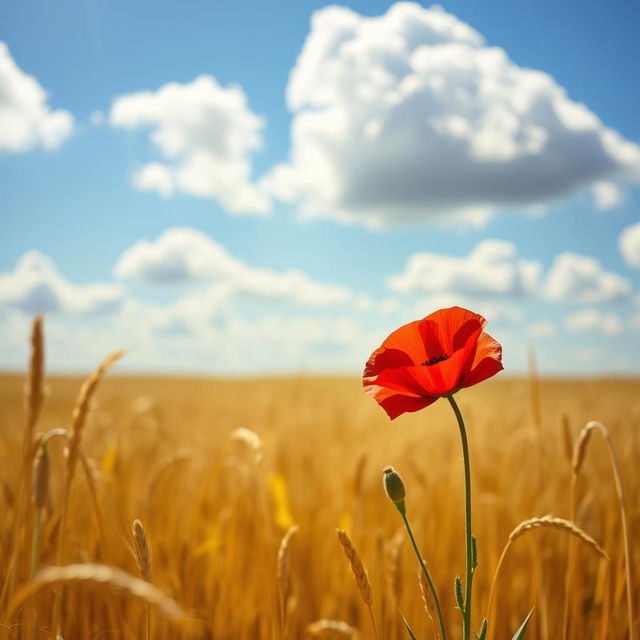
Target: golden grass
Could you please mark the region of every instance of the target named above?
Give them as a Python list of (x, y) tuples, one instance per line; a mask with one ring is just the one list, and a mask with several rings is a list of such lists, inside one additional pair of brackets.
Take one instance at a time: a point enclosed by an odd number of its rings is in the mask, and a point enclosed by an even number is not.
[[(202, 622), (191, 632), (197, 639), (280, 640), (281, 604), (278, 553), (289, 526), (298, 525), (295, 539), (287, 545), (286, 582), (295, 586), (295, 604), (286, 611), (288, 638), (373, 637), (367, 605), (361, 600), (334, 534), (336, 526), (345, 530), (370, 574), (372, 611), (385, 640), (405, 638), (399, 606), (420, 640), (435, 638), (415, 577), (416, 562), (409, 545), (397, 542), (398, 515), (381, 488), (382, 468), (392, 464), (404, 477), (415, 536), (430, 561), (431, 574), (439, 592), (451, 640), (459, 638), (459, 613), (455, 608), (453, 578), (464, 571), (463, 477), (457, 429), (449, 407), (442, 401), (420, 413), (389, 422), (378, 407), (362, 393), (358, 378), (294, 377), (235, 380), (193, 378), (105, 377), (95, 395), (92, 410), (85, 415), (81, 449), (87, 460), (71, 485), (61, 559), (62, 568), (54, 568), (65, 488), (64, 438), (49, 441), (49, 504), (43, 508), (40, 567), (35, 584), (29, 581), (33, 510), (30, 494), (18, 511), (25, 418), (24, 376), (0, 376), (0, 513), (0, 578), (5, 579), (16, 539), (13, 583), (0, 606), (0, 638), (27, 638), (25, 627), (33, 624), (32, 639), (52, 639), (53, 584), (67, 584), (62, 615), (63, 638), (143, 638), (146, 600), (124, 587), (114, 592), (110, 580), (94, 580), (85, 566), (104, 565), (133, 579), (139, 567), (130, 552), (131, 522), (138, 517), (145, 525), (148, 550), (153, 559), (153, 585), (138, 579)], [(534, 396), (538, 408), (533, 419), (528, 381), (503, 378), (464, 391), (457, 396), (468, 425), (474, 490), (474, 526), (480, 561), (474, 580), (474, 630), (479, 630), (500, 553), (515, 526), (541, 510), (569, 519), (571, 463), (567, 458), (567, 433), (596, 418), (606, 424), (615, 447), (627, 502), (628, 538), (637, 541), (640, 527), (640, 399), (638, 380), (539, 380)], [(589, 548), (578, 547), (568, 595), (574, 627), (586, 638), (614, 640), (628, 638), (626, 569), (621, 518), (607, 450), (592, 441), (575, 487), (575, 523), (608, 552), (610, 563), (593, 561)], [(488, 638), (510, 638), (531, 607), (536, 607), (526, 640), (560, 637), (567, 562), (567, 539), (545, 528), (513, 545), (502, 566)], [(74, 402), (83, 379), (60, 377), (47, 379), (48, 395), (33, 433), (71, 425)], [(167, 622), (162, 607), (152, 619), (151, 637), (157, 640), (187, 637), (181, 628)], [(638, 602), (639, 545), (631, 543), (629, 563), (634, 602)], [(541, 592), (547, 597), (547, 621), (538, 616)], [(543, 590), (532, 577), (535, 565), (540, 565)]]

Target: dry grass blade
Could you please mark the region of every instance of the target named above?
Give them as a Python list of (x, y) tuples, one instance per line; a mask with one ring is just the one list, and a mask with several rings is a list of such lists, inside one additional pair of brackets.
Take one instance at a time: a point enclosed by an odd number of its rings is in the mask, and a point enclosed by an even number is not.
[(140, 575), (145, 581), (150, 582), (152, 577), (151, 558), (150, 550), (144, 528), (140, 520), (136, 519), (132, 524), (132, 531), (134, 543), (133, 547), (134, 555)]
[(307, 626), (307, 631), (312, 637), (329, 638), (357, 638), (358, 635), (356, 629), (342, 621), (331, 619), (321, 619), (312, 623)]
[(85, 587), (93, 585), (99, 588), (113, 589), (142, 600), (150, 605), (155, 607), (166, 617), (173, 620), (185, 620), (187, 616), (186, 612), (171, 598), (149, 583), (119, 569), (104, 565), (88, 563), (53, 567), (49, 567), (40, 571), (33, 580), (20, 588), (7, 609), (6, 619), (9, 624), (12, 620), (14, 615), (27, 599), (46, 589), (56, 585), (62, 585), (79, 584)]

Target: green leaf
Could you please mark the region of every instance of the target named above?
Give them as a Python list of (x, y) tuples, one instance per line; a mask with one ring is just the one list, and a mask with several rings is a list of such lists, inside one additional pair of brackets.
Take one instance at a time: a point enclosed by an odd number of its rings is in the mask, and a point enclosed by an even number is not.
[(521, 640), (524, 636), (529, 622), (533, 612), (533, 608), (524, 621), (521, 626), (516, 632), (511, 640)]
[(403, 620), (406, 629), (411, 639), (412, 640), (417, 640), (409, 624), (401, 610), (399, 610)]

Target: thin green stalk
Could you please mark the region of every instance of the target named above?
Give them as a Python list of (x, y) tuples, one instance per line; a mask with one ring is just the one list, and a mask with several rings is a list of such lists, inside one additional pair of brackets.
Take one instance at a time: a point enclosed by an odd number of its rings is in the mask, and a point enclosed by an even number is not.
[(422, 571), (435, 602), (441, 634), (442, 640), (446, 640), (446, 632), (440, 603), (434, 586), (428, 570), (425, 564), (418, 548), (406, 515), (406, 509), (403, 501), (402, 503), (397, 503), (396, 506), (402, 517), (414, 550), (419, 562)]
[(455, 414), (458, 424), (460, 432), (462, 444), (465, 476), (465, 518), (466, 540), (466, 569), (465, 596), (463, 616), (463, 640), (469, 640), (471, 632), (471, 615), (472, 593), (473, 567), (473, 550), (472, 535), (471, 512), (471, 484), (470, 461), (467, 437), (463, 417), (453, 395), (448, 395), (447, 398)]

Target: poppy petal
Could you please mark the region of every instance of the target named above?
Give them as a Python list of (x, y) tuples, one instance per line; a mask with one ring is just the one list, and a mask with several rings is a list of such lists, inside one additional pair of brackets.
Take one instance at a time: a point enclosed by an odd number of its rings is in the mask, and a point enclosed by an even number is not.
[(481, 315), (459, 307), (453, 307), (436, 311), (423, 319), (420, 332), (425, 345), (425, 349), (429, 357), (437, 357), (445, 352), (449, 356), (457, 350), (464, 348), (470, 335), (475, 332), (478, 327), (483, 328), (486, 322)]
[(466, 387), (472, 386), (489, 378), (496, 374), (504, 368), (502, 364), (502, 348), (500, 344), (488, 334), (483, 332), (478, 339), (476, 352), (470, 370), (465, 376), (461, 386)]
[(415, 321), (402, 326), (387, 337), (378, 351), (382, 349), (402, 351), (409, 356), (413, 364), (418, 364), (425, 360), (426, 355), (424, 342), (421, 334), (420, 327), (421, 321)]
[(380, 386), (410, 397), (439, 396), (437, 387), (433, 386), (429, 377), (424, 375), (423, 371), (428, 368), (419, 365), (415, 366), (384, 370), (377, 378), (376, 384)]
[(402, 367), (412, 366), (414, 363), (408, 354), (398, 349), (391, 349), (383, 346), (376, 350), (371, 356), (366, 364), (363, 376), (363, 383), (365, 384), (372, 379), (378, 376), (381, 371), (387, 369), (392, 369)]
[(426, 407), (435, 402), (437, 398), (431, 398), (427, 397), (419, 398), (413, 398), (402, 395), (393, 395), (379, 402), (380, 406), (384, 409), (388, 416), (392, 420), (406, 412), (416, 412)]

